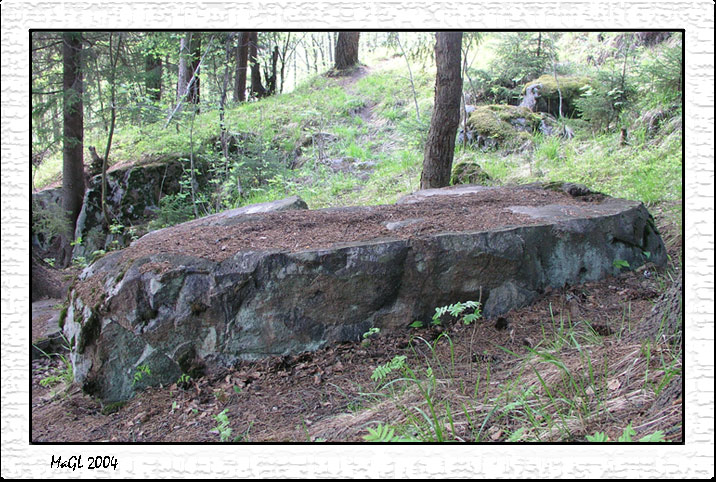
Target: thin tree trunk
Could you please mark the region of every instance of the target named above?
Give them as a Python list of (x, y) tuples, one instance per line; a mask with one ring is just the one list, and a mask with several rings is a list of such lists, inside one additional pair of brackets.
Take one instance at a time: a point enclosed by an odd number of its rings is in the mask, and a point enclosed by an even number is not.
[(110, 31), (109, 44), (109, 52), (111, 67), (110, 77), (111, 111), (110, 125), (107, 143), (102, 162), (101, 208), (106, 228), (111, 225), (106, 205), (107, 175), (108, 161), (114, 133), (116, 120), (116, 67), (117, 61), (121, 47), (122, 37), (123, 33), (119, 33), (117, 48), (113, 59), (112, 57), (112, 34)]
[(285, 44), (283, 46), (280, 56), (281, 61), (280, 74), (280, 82), (279, 93), (282, 93), (284, 88), (285, 82), (285, 69), (287, 62), (287, 57), (288, 49), (290, 42), (291, 32), (288, 32)]
[(193, 74), (194, 81), (188, 86), (189, 102), (198, 106), (200, 102), (200, 67), (202, 55), (201, 54), (201, 33), (196, 32), (192, 35), (190, 45), (192, 62), (191, 63), (191, 71)]
[(258, 61), (258, 32), (251, 32), (250, 36), (249, 51), (249, 62), (251, 66), (251, 95), (257, 98), (263, 98), (266, 94), (266, 90), (262, 84), (261, 79), (260, 63)]
[(236, 79), (234, 89), (234, 102), (244, 102), (246, 98), (247, 64), (248, 66), (249, 38), (249, 32), (241, 32), (239, 42), (239, 46), (237, 52), (237, 60)]
[(437, 68), (435, 94), (435, 102), (427, 141), (424, 154), (423, 169), (421, 179), (421, 189), (438, 188), (449, 184), (455, 145), (455, 138), (460, 116), (459, 111), (462, 91), (461, 66), (461, 52), (462, 32), (437, 32), (435, 52)]
[(193, 137), (194, 123), (197, 112), (197, 107), (198, 106), (194, 105), (190, 124), (190, 185), (192, 202), (194, 213), (194, 217), (199, 218), (195, 192), (196, 190), (196, 179), (194, 165), (194, 150)]
[[(228, 139), (229, 137), (225, 122), (225, 105), (228, 92), (230, 76), (229, 67), (229, 62), (234, 33), (230, 33), (227, 38), (225, 46), (225, 66), (223, 82), (220, 95), (219, 115), (220, 121), (220, 139), (222, 152), (224, 159), (225, 170), (228, 170), (229, 161), (228, 152)], [(219, 195), (216, 198), (216, 211), (219, 211)]]
[(177, 104), (173, 110), (168, 117), (163, 127), (166, 128), (169, 124), (174, 116), (180, 109), (194, 81), (198, 80), (198, 71), (204, 60), (204, 59), (209, 51), (214, 37), (212, 36), (209, 40), (207, 47), (205, 51), (197, 65), (196, 69), (190, 79), (186, 87), (185, 92), (185, 96), (179, 98)]
[(83, 80), (81, 64), (82, 46), (82, 33), (66, 32), (63, 36), (63, 90), (64, 94), (63, 113), (63, 189), (62, 206), (69, 216), (68, 231), (63, 243), (61, 266), (66, 267), (72, 262), (72, 247), (71, 243), (74, 239), (75, 225), (81, 209), (85, 192), (83, 153)]
[[(104, 106), (102, 96), (102, 92), (101, 85), (102, 77), (100, 73), (99, 61), (98, 60), (98, 55), (94, 55), (95, 65), (95, 76), (98, 94), (98, 98), (100, 105), (100, 112), (104, 114)], [(102, 122), (105, 132), (108, 132), (108, 127), (107, 122), (103, 114), (101, 114)]]
[(188, 86), (192, 73), (189, 60), (191, 54), (190, 45), (192, 34), (190, 31), (186, 36), (180, 39), (180, 50), (178, 70), (177, 93), (177, 100), (181, 103), (186, 96), (188, 91)]
[(277, 77), (277, 65), (279, 54), (279, 50), (278, 46), (274, 46), (274, 49), (272, 53), (272, 62), (270, 74), (267, 80), (267, 95), (273, 95), (276, 93)]
[(414, 99), (414, 102), (416, 110), (416, 117), (419, 123), (420, 119), (420, 115), (415, 86), (409, 61), (401, 42), (400, 43), (399, 33), (397, 33), (395, 38), (396, 38), (399, 47), (406, 62), (409, 74), (409, 78)]

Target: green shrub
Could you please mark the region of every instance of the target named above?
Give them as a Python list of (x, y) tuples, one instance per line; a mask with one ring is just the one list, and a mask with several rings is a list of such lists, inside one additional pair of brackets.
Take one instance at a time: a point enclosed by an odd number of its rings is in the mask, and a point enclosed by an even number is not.
[(42, 236), (41, 242), (48, 242), (53, 238), (62, 234), (66, 234), (69, 230), (70, 226), (68, 215), (57, 203), (51, 203), (47, 206), (43, 206), (40, 202), (33, 200), (32, 203), (32, 226), (31, 224), (32, 233), (37, 236)]
[(652, 105), (664, 105), (682, 102), (683, 86), (683, 66), (682, 47), (680, 43), (676, 46), (666, 47), (662, 51), (652, 52), (645, 56), (637, 68), (637, 73), (639, 81), (640, 92), (649, 100)]
[(583, 119), (591, 123), (593, 130), (597, 132), (605, 132), (615, 127), (621, 113), (628, 108), (634, 97), (636, 90), (630, 78), (624, 76), (618, 68), (614, 67), (600, 71), (592, 84), (583, 88), (584, 94), (575, 100), (576, 109), (581, 115)]

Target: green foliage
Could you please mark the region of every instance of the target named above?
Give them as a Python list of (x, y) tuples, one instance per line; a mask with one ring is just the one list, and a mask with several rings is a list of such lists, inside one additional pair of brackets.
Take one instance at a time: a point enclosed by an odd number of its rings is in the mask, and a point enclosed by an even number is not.
[(66, 234), (70, 229), (69, 217), (67, 212), (61, 208), (59, 204), (51, 203), (45, 207), (34, 199), (32, 202), (32, 223), (31, 228), (33, 233), (39, 237), (41, 236), (43, 241), (50, 242), (48, 241), (57, 236)]
[(132, 386), (136, 385), (139, 382), (146, 376), (151, 375), (151, 370), (147, 364), (140, 364), (136, 369), (133, 378)]
[[(55, 369), (48, 375), (42, 378), (39, 383), (44, 387), (52, 387), (60, 383), (64, 384), (66, 390), (74, 383), (74, 371), (71, 360), (67, 356), (62, 353), (58, 353), (48, 354), (38, 347), (34, 345), (33, 346), (42, 353), (42, 355), (51, 360), (53, 356), (57, 356), (61, 362), (61, 366), (59, 369)], [(70, 350), (70, 343), (62, 334), (63, 348), (66, 352)], [(66, 317), (66, 307), (62, 308)], [(62, 312), (60, 315), (62, 321)]]
[(68, 388), (74, 380), (74, 374), (72, 364), (68, 357), (62, 354), (58, 354), (59, 357), (62, 363), (63, 368), (56, 372), (47, 376), (40, 380), (40, 385), (44, 387), (50, 387), (58, 384), (59, 383), (64, 383)]
[(400, 370), (405, 366), (405, 362), (407, 357), (403, 355), (396, 355), (391, 361), (383, 365), (378, 366), (371, 375), (371, 379), (377, 382), (381, 382), (388, 375), (394, 371)]
[(229, 425), (229, 419), (227, 413), (228, 409), (224, 409), (218, 414), (211, 416), (217, 422), (217, 426), (210, 431), (218, 434), (221, 442), (225, 442), (229, 441), (232, 433), (232, 429)]
[(683, 58), (681, 40), (677, 45), (669, 46), (646, 53), (636, 68), (638, 77), (640, 94), (647, 98), (647, 104), (651, 104), (656, 106), (682, 102), (683, 88)]
[(582, 88), (584, 94), (574, 101), (577, 110), (583, 119), (589, 122), (595, 132), (605, 132), (618, 126), (621, 114), (629, 109), (633, 104), (637, 91), (634, 79), (627, 68), (629, 56), (627, 51), (624, 59), (614, 59), (603, 66), (598, 72), (593, 82)]
[(613, 261), (613, 265), (617, 270), (626, 269), (630, 268), (628, 261), (621, 259), (616, 259)]
[[(664, 431), (658, 430), (637, 440), (637, 442), (645, 442), (649, 443), (658, 442), (665, 442)], [(622, 435), (618, 438), (618, 442), (630, 443), (634, 441), (633, 436), (637, 434), (632, 427), (631, 422), (623, 431)], [(599, 443), (604, 442), (609, 442), (610, 440), (606, 434), (602, 432), (597, 432), (592, 435), (587, 435), (586, 437), (587, 441)]]
[(540, 76), (550, 64), (550, 55), (556, 55), (553, 38), (545, 33), (533, 32), (514, 32), (502, 34), (496, 51), (497, 53), (490, 66), (490, 71), (497, 73), (496, 84), (508, 88), (514, 88)]
[[(448, 313), (455, 318), (460, 318), (462, 315), (462, 320), (465, 325), (469, 325), (481, 317), (480, 302), (470, 301), (460, 302), (436, 308), (435, 313), (432, 318), (431, 324), (436, 325), (440, 325), (442, 316)], [(467, 310), (472, 310), (472, 312), (466, 313)]]
[(160, 200), (159, 209), (157, 213), (157, 217), (150, 223), (150, 229), (158, 229), (164, 227), (171, 226), (192, 219), (194, 215), (190, 197), (185, 193), (177, 193), (163, 196)]
[(412, 437), (403, 437), (395, 434), (395, 429), (380, 422), (376, 428), (368, 427), (368, 434), (363, 436), (363, 439), (368, 442), (391, 443), (419, 442), (419, 440)]

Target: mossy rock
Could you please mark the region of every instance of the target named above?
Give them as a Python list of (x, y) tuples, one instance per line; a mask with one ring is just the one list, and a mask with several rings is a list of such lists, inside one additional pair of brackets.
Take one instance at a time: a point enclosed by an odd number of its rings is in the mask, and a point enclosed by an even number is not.
[(475, 184), (484, 185), (489, 183), (491, 179), (487, 172), (474, 160), (463, 160), (458, 162), (453, 166), (450, 183), (453, 185), (458, 184)]
[(476, 107), (469, 117), (468, 122), (468, 139), (472, 144), (482, 148), (520, 148), (526, 144), (532, 144), (532, 135), (539, 127), (542, 117), (526, 108), (508, 105), (486, 105)]
[(546, 74), (524, 85), (522, 92), (524, 96), (527, 89), (537, 84), (542, 86), (538, 89), (539, 95), (535, 109), (538, 112), (546, 112), (556, 117), (559, 116), (559, 101), (560, 89), (562, 96), (562, 115), (568, 117), (574, 117), (577, 113), (575, 103), (576, 99), (582, 96), (592, 81), (590, 78), (577, 76), (558, 76), (559, 88), (554, 76), (550, 74)]

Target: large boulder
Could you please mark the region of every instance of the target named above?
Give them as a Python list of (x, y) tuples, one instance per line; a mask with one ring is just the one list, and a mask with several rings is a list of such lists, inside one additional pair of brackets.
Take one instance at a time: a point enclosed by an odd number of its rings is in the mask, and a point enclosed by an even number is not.
[(245, 360), (317, 349), (333, 342), (357, 340), (372, 326), (390, 331), (405, 329), (415, 320), (429, 320), (436, 307), (459, 301), (480, 300), (486, 317), (494, 317), (531, 302), (546, 288), (582, 283), (618, 273), (626, 261), (632, 270), (648, 260), (663, 265), (667, 254), (646, 208), (640, 203), (596, 195), (574, 188), (575, 197), (559, 189), (543, 189), (539, 186), (512, 187), (458, 186), (448, 189), (419, 192), (396, 205), (246, 214), (214, 219), (211, 223), (176, 226), (140, 239), (124, 250), (110, 253), (86, 269), (74, 287), (62, 330), (72, 346), (71, 358), (76, 379), (86, 391), (107, 400), (126, 399), (143, 386), (174, 383), (184, 373), (194, 376)]

